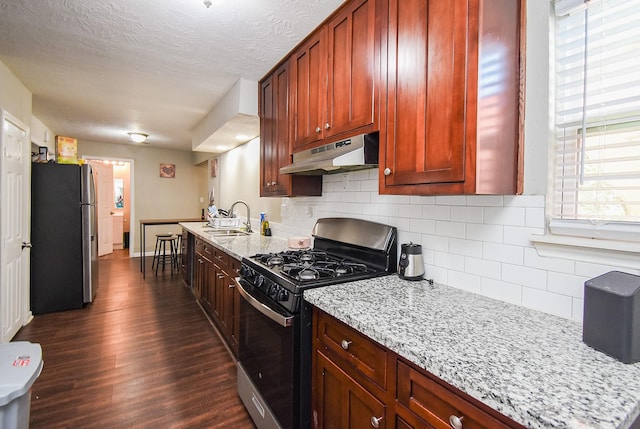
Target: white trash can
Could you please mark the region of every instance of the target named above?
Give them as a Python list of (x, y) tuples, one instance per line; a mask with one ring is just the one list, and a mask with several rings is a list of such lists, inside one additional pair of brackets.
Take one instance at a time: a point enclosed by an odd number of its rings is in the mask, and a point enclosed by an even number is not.
[(0, 429), (25, 429), (29, 427), (31, 387), (41, 372), (43, 366), (41, 345), (29, 342), (13, 342), (0, 345)]

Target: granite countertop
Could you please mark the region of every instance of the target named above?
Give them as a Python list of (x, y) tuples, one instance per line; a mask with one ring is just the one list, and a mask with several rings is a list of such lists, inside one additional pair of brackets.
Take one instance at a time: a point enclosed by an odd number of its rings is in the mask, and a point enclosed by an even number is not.
[(189, 231), (224, 251), (240, 261), (244, 257), (249, 257), (258, 253), (275, 253), (287, 249), (287, 240), (273, 236), (262, 236), (257, 231), (247, 235), (224, 237), (214, 236), (209, 231), (213, 229), (203, 221), (201, 222), (190, 222), (180, 223), (180, 225)]
[(582, 340), (582, 327), (579, 323), (442, 285), (406, 281), (392, 275), (379, 278), (308, 290), (303, 293), (306, 300), (464, 392), (529, 428), (569, 428), (628, 429), (640, 412), (640, 363), (624, 364), (587, 346)]
[[(426, 281), (410, 282), (391, 275), (378, 278), (307, 290), (303, 293), (306, 300), (417, 365), (526, 427), (536, 429), (629, 429), (640, 412), (640, 364), (624, 364), (587, 346), (582, 340), (582, 327), (579, 323), (439, 284), (429, 285)], [(258, 233), (234, 237), (214, 237), (206, 231), (211, 229), (203, 221), (179, 224), (189, 231), (238, 259), (260, 253), (278, 252), (287, 249), (287, 241), (283, 238), (262, 236)]]

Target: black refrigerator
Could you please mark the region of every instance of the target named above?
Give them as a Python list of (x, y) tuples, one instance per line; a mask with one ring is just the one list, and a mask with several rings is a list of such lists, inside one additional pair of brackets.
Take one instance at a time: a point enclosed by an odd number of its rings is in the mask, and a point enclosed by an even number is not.
[(98, 284), (98, 275), (96, 197), (93, 173), (90, 165), (61, 164), (51, 163), (33, 163), (31, 179), (31, 257), (30, 276), (31, 310), (34, 315), (80, 308), (93, 300)]

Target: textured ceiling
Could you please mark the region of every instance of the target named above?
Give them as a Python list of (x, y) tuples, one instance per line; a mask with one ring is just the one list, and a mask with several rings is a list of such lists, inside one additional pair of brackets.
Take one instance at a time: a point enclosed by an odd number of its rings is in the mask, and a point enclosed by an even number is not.
[(209, 9), (200, 0), (0, 0), (0, 59), (24, 84), (33, 93), (33, 114), (56, 134), (104, 143), (127, 143), (127, 131), (139, 131), (149, 134), (149, 143), (154, 147), (191, 150), (191, 130), (217, 103), (240, 77), (257, 81), (334, 10), (341, 4), (343, 0), (213, 0)]

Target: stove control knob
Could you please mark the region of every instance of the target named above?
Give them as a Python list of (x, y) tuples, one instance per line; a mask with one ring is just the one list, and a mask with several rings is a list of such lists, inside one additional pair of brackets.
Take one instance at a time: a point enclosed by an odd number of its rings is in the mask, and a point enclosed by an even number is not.
[(283, 289), (279, 291), (278, 297), (278, 301), (288, 301), (288, 297), (289, 295), (287, 290)]
[(255, 286), (259, 288), (262, 288), (265, 284), (266, 280), (263, 275), (258, 275), (255, 280)]

